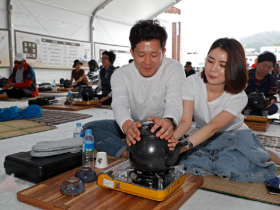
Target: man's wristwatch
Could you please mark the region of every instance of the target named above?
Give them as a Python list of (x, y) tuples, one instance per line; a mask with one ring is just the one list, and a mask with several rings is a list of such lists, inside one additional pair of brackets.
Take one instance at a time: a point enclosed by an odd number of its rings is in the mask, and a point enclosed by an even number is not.
[(186, 140), (188, 143), (189, 150), (191, 150), (193, 148), (193, 144), (187, 137)]
[(174, 120), (172, 119), (174, 118), (172, 118), (167, 117), (163, 119), (167, 119), (170, 120), (173, 126), (173, 128), (174, 130), (177, 126)]

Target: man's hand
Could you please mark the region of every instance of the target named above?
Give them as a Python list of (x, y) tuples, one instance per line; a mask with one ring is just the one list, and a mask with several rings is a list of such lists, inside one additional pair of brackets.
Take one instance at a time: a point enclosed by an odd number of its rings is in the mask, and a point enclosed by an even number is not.
[(148, 121), (153, 121), (155, 125), (153, 127), (151, 130), (152, 134), (153, 133), (160, 127), (162, 128), (156, 133), (156, 136), (162, 138), (160, 139), (165, 139), (167, 140), (171, 138), (173, 136), (174, 130), (173, 130), (174, 128), (170, 120), (168, 119), (164, 119), (152, 116), (148, 118)]
[(130, 120), (128, 120), (124, 122), (122, 127), (123, 127), (124, 132), (126, 133), (126, 142), (128, 146), (131, 146), (132, 144), (136, 144), (136, 140), (139, 141), (141, 140), (140, 135), (139, 127), (140, 129), (142, 126), (143, 125), (139, 122), (133, 122)]
[(106, 100), (110, 98), (110, 96), (104, 96), (106, 97), (102, 97), (99, 101), (101, 103), (102, 103)]
[[(270, 103), (266, 108), (268, 108), (274, 104), (276, 103), (276, 102), (275, 98), (273, 98)], [(271, 99), (267, 98), (266, 97), (266, 101), (269, 101)]]
[(9, 81), (3, 88), (4, 89), (8, 89), (12, 87), (13, 87), (13, 83)]

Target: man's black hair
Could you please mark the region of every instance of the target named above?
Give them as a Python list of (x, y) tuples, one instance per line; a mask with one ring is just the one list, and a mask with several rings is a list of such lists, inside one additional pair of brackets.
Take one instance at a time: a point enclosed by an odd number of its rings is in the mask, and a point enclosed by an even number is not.
[(142, 41), (147, 41), (155, 39), (160, 41), (161, 49), (164, 50), (166, 44), (167, 36), (166, 30), (161, 26), (160, 27), (160, 22), (157, 20), (140, 20), (131, 28), (130, 33), (129, 40), (130, 40), (132, 51), (136, 46), (136, 45)]
[(109, 56), (109, 61), (112, 65), (113, 64), (116, 58), (116, 55), (111, 51), (105, 51), (101, 54), (104, 55), (104, 54)]
[(133, 62), (135, 60), (133, 59), (129, 59), (129, 63)]
[(258, 63), (264, 62), (265, 61), (269, 61), (273, 62), (273, 67), (275, 66), (276, 62), (276, 57), (273, 53), (266, 51), (262, 53), (258, 56)]
[(192, 62), (188, 61), (186, 62), (186, 66), (189, 65), (191, 66), (192, 64)]

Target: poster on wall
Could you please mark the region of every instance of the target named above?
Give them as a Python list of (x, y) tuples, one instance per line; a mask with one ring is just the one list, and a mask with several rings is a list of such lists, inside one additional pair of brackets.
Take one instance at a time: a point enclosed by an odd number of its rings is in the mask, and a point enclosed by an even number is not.
[(10, 66), (9, 53), (9, 40), (8, 31), (6, 30), (0, 30), (0, 67), (8, 67)]
[(88, 68), (88, 62), (91, 58), (91, 43), (65, 39), (50, 37), (42, 35), (28, 33), (19, 31), (15, 31), (16, 53), (21, 52), (26, 53), (27, 62), (34, 68), (44, 68), (67, 69), (71, 69), (75, 59), (80, 60), (83, 64), (83, 68)]
[(94, 43), (95, 60), (96, 60), (99, 65), (102, 65), (101, 59), (103, 51), (111, 51), (115, 53), (116, 55), (116, 59), (113, 65), (116, 67), (120, 67), (124, 65), (128, 64), (129, 59), (133, 59), (130, 52), (130, 47), (128, 46), (122, 46), (112, 45), (101, 43)]

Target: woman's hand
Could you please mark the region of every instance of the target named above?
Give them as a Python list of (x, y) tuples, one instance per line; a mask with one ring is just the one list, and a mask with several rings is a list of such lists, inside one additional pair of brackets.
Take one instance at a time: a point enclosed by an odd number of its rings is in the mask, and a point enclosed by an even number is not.
[(170, 151), (173, 151), (178, 142), (178, 140), (173, 137), (171, 137), (168, 141), (168, 146)]

